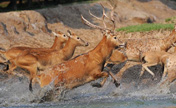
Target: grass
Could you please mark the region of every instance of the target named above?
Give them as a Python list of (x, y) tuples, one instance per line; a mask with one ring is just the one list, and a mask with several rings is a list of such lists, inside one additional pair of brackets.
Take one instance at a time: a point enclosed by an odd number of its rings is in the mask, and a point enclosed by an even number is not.
[(117, 29), (117, 31), (123, 31), (127, 33), (132, 32), (141, 32), (150, 31), (164, 29), (168, 29), (172, 30), (174, 28), (174, 24), (164, 24), (154, 23), (152, 24), (145, 24), (135, 25), (124, 27)]
[(9, 2), (2, 2), (4, 3), (0, 3), (0, 7), (4, 8), (7, 7), (8, 3)]
[(165, 22), (170, 23), (168, 22), (175, 23), (174, 20), (176, 20), (176, 16), (175, 16), (173, 17), (172, 17), (165, 19)]

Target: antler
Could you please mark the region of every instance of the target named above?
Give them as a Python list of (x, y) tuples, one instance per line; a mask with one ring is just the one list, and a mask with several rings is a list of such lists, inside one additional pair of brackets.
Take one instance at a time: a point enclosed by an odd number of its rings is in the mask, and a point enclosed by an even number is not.
[(113, 24), (113, 32), (115, 29), (115, 25), (114, 14), (114, 10), (116, 6), (117, 5), (114, 6), (110, 5), (111, 7), (111, 11), (112, 9), (111, 13), (111, 17), (108, 17), (106, 14), (104, 6), (100, 3), (101, 7), (102, 5), (103, 11), (102, 16), (100, 17), (98, 17), (91, 13), (89, 9), (89, 14), (93, 17), (97, 19), (102, 21), (104, 26), (105, 27), (98, 26), (94, 24), (93, 24), (87, 20), (81, 15), (81, 18), (84, 23), (85, 24), (93, 28), (96, 28), (102, 30), (111, 30), (109, 29), (108, 29), (106, 24), (104, 20), (106, 18), (110, 20)]
[(100, 3), (101, 7), (102, 5), (103, 10), (102, 17), (100, 18), (94, 15), (90, 12), (90, 11), (89, 9), (89, 14), (95, 18), (102, 21), (105, 28), (107, 28), (105, 21), (104, 22), (105, 17), (109, 19), (106, 14), (105, 11), (105, 10), (104, 6)]
[(112, 17), (109, 18), (113, 24), (113, 29), (114, 31), (116, 27), (114, 15), (115, 11), (115, 9), (117, 6), (115, 2), (113, 7), (111, 4), (113, 3), (108, 3), (111, 8), (111, 11), (110, 16)]
[(94, 24), (93, 24), (87, 20), (81, 15), (81, 20), (82, 18), (83, 23), (93, 28), (99, 29), (101, 30), (105, 30), (108, 29), (100, 26), (98, 26)]

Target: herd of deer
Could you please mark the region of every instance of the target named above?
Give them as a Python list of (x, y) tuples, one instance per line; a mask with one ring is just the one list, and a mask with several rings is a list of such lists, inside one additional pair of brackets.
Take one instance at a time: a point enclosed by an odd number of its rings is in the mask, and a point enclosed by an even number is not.
[[(0, 51), (1, 56), (2, 60), (0, 62), (6, 64), (7, 68), (3, 68), (5, 73), (21, 76), (26, 74), (30, 81), (29, 90), (32, 91), (32, 83), (38, 82), (42, 88), (52, 82), (54, 82), (55, 87), (62, 86), (68, 89), (72, 89), (73, 88), (95, 80), (99, 78), (104, 78), (100, 84), (98, 83), (92, 85), (101, 88), (106, 81), (109, 75), (113, 78), (116, 86), (120, 85), (119, 81), (121, 81), (124, 70), (136, 64), (128, 65), (127, 64), (115, 75), (111, 72), (104, 72), (103, 70), (107, 63), (120, 63), (126, 61), (135, 61), (142, 64), (142, 70), (140, 74), (141, 77), (146, 69), (154, 78), (155, 74), (147, 67), (159, 64), (164, 64), (163, 80), (167, 75), (167, 78), (160, 84), (169, 84), (176, 79), (176, 53), (171, 53), (167, 52), (172, 46), (176, 41), (176, 26), (170, 35), (165, 38), (161, 39), (150, 38), (144, 39), (132, 39), (124, 40), (119, 38), (114, 32), (115, 29), (114, 10), (116, 6), (112, 6), (111, 16), (109, 18), (106, 14), (103, 5), (101, 5), (103, 9), (103, 14), (101, 18), (97, 17), (90, 12), (90, 15), (102, 21), (104, 25), (104, 27), (92, 24), (81, 15), (81, 18), (84, 23), (85, 24), (93, 28), (100, 29), (103, 34), (103, 38), (95, 48), (88, 52), (71, 59), (77, 46), (86, 46), (90, 45), (75, 34), (68, 31), (68, 34), (66, 35), (58, 31), (52, 32), (55, 37), (54, 45), (50, 48), (42, 48), (20, 47), (14, 47), (6, 51)], [(28, 73), (21, 74), (13, 71), (16, 67), (20, 67), (29, 71)], [(105, 18), (109, 19), (114, 25), (113, 29), (107, 28), (104, 20)]]

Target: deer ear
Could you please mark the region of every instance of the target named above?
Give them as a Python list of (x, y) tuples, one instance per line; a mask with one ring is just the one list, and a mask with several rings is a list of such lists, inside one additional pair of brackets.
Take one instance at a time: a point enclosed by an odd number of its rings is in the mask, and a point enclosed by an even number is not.
[(52, 33), (54, 36), (58, 36), (58, 34), (55, 34), (57, 33), (52, 31)]
[(104, 37), (106, 33), (105, 30), (100, 30), (103, 35)]
[(67, 33), (70, 38), (71, 36), (72, 35), (70, 30), (67, 30)]
[(105, 30), (105, 34), (107, 37), (108, 39), (111, 35), (111, 31), (109, 30)]
[(108, 36), (109, 35), (109, 31), (107, 30), (101, 30), (101, 31), (103, 35), (104, 36)]

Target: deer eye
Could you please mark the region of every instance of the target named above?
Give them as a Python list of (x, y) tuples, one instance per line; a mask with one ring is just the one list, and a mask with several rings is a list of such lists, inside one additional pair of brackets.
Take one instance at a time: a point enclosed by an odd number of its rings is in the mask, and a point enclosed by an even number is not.
[(80, 39), (78, 36), (77, 39)]
[(63, 37), (66, 37), (66, 35), (63, 35)]
[(114, 39), (117, 39), (117, 37), (114, 37)]

